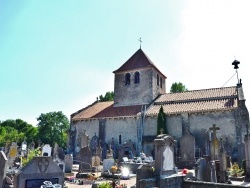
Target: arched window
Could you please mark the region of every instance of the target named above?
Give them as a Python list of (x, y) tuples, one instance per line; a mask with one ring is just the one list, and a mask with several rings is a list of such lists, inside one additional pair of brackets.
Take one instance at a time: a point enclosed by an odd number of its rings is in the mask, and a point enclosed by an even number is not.
[(157, 84), (159, 87), (159, 74), (157, 74)]
[(162, 77), (160, 77), (160, 86), (162, 89)]
[(125, 85), (130, 85), (130, 73), (126, 73), (125, 76)]
[(140, 73), (138, 72), (135, 73), (135, 77), (134, 80), (135, 78), (134, 82), (135, 84), (140, 83)]

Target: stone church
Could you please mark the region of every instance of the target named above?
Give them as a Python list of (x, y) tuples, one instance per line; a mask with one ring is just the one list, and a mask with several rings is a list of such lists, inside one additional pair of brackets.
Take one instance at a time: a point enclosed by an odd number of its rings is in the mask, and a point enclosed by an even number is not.
[(223, 143), (227, 142), (227, 152), (233, 156), (237, 155), (237, 146), (243, 142), (244, 134), (246, 134), (246, 127), (249, 123), (249, 114), (246, 106), (241, 81), (236, 86), (187, 91), (180, 93), (166, 93), (166, 77), (140, 48), (119, 68), (114, 71), (114, 101), (102, 102), (96, 101), (88, 106), (79, 110), (71, 115), (71, 123), (68, 146), (70, 151), (75, 155), (79, 152), (81, 135), (84, 133), (88, 135), (90, 139), (94, 137), (98, 140), (97, 145), (109, 144), (114, 141), (119, 147), (126, 142), (132, 142), (134, 146), (136, 155), (143, 150), (146, 155), (152, 155), (154, 147), (153, 141), (157, 135), (157, 117), (160, 107), (162, 106), (166, 115), (166, 127), (168, 132), (176, 141), (178, 147), (179, 142), (184, 133), (188, 132), (195, 137), (195, 148), (198, 148), (204, 155), (206, 152), (206, 140), (209, 136), (209, 129), (214, 124), (221, 129), (216, 132), (217, 138), (222, 138)]

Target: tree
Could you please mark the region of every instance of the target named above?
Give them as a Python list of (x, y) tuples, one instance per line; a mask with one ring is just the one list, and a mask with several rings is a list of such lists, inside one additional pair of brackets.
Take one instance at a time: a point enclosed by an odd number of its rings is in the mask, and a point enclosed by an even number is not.
[(112, 91), (110, 92), (106, 92), (105, 96), (103, 98), (103, 95), (101, 95), (99, 96), (99, 100), (100, 102), (109, 101), (113, 101), (114, 99), (114, 92)]
[(178, 83), (176, 82), (172, 84), (170, 91), (170, 93), (177, 93), (187, 91), (189, 90), (184, 86), (186, 85), (184, 85), (180, 82)]
[(52, 145), (52, 146), (56, 143), (60, 146), (66, 148), (67, 136), (67, 132), (69, 129), (69, 121), (67, 117), (60, 111), (56, 112), (51, 112), (43, 114), (43, 113), (36, 119), (39, 121), (38, 126), (39, 133), (38, 134), (40, 139), (43, 143)]
[(20, 119), (13, 120), (9, 119), (10, 120), (2, 121), (0, 124), (0, 145), (3, 146), (4, 146), (6, 142), (17, 142), (19, 146), (20, 145), (22, 141), (26, 140), (28, 143), (32, 141), (32, 140), (36, 140), (37, 136), (38, 129), (30, 124)]
[(162, 105), (161, 108), (160, 107), (159, 112), (157, 118), (157, 135), (162, 134), (167, 134), (166, 121), (166, 113), (165, 115)]

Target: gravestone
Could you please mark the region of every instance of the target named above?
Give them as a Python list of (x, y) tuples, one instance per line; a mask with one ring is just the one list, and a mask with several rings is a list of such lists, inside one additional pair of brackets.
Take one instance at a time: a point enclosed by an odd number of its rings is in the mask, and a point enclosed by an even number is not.
[(45, 144), (42, 148), (42, 156), (51, 156), (51, 153), (52, 149), (49, 144)]
[(113, 155), (113, 150), (111, 148), (111, 144), (107, 152), (106, 159), (113, 159), (114, 158)]
[(79, 166), (79, 171), (90, 171), (91, 169), (92, 157), (92, 153), (91, 149), (87, 146), (83, 147), (85, 148), (81, 148), (81, 149), (78, 155), (77, 154), (77, 159), (82, 162)]
[(53, 183), (51, 184), (60, 184), (62, 187), (64, 184), (64, 174), (61, 168), (56, 165), (53, 161), (51, 157), (39, 156), (41, 157), (35, 157), (17, 173), (14, 179), (14, 182), (15, 188), (38, 188), (42, 185), (44, 185), (43, 182), (45, 181), (49, 181)]
[(213, 124), (213, 127), (210, 127), (209, 130), (212, 130), (212, 140), (210, 148), (211, 148), (210, 153), (211, 151), (211, 158), (214, 160), (218, 159), (220, 148), (220, 144), (219, 140), (216, 135), (216, 131), (221, 129), (218, 127), (216, 127), (216, 124)]
[(101, 147), (97, 147), (96, 150), (96, 152), (95, 152), (97, 156), (99, 156), (101, 159), (102, 155), (102, 148)]
[(99, 156), (93, 156), (91, 160), (93, 162), (91, 163), (92, 165), (93, 166), (97, 167), (101, 165), (100, 164), (101, 161)]
[(166, 134), (160, 134), (162, 135), (158, 135), (156, 139), (154, 140), (155, 148), (155, 169), (154, 173), (156, 176), (167, 175), (171, 175), (175, 173), (174, 168), (175, 167), (174, 160), (174, 146), (175, 142), (174, 139), (170, 136)]
[(73, 160), (73, 155), (71, 154), (66, 154), (65, 157), (64, 161), (65, 163), (65, 173), (71, 173), (72, 172)]
[(202, 158), (199, 158), (196, 163), (195, 174), (198, 181), (207, 181), (207, 163), (206, 159)]
[(52, 159), (55, 163), (56, 165), (60, 167), (63, 171), (64, 173), (65, 171), (65, 164), (64, 160), (60, 159), (56, 154), (56, 157)]
[(12, 146), (11, 144), (10, 149), (8, 155), (8, 166), (11, 167), (12, 167), (15, 160), (18, 156), (18, 147), (16, 143), (17, 142), (12, 142)]
[(118, 144), (114, 139), (113, 137), (112, 140), (110, 144), (111, 146), (112, 151), (113, 149), (113, 155), (114, 159), (117, 159), (118, 158), (118, 154), (119, 150), (118, 151), (119, 147)]
[(250, 136), (248, 132), (247, 131), (247, 135), (246, 133), (244, 140), (245, 146), (245, 153), (246, 167), (245, 180), (246, 182), (250, 182)]
[(80, 148), (82, 148), (88, 146), (89, 138), (90, 137), (86, 134), (86, 130), (84, 130), (84, 131), (80, 136)]
[(53, 150), (53, 158), (56, 158), (57, 157), (61, 159), (62, 160), (64, 160), (65, 156), (64, 151), (62, 147), (59, 147), (59, 146), (56, 142)]
[(238, 164), (241, 164), (243, 162), (241, 161), (245, 159), (245, 145), (242, 141), (238, 146), (237, 148), (238, 150), (237, 160)]
[(94, 153), (95, 153), (98, 146), (100, 146), (99, 143), (99, 139), (96, 135), (96, 132), (95, 134), (91, 139), (90, 143), (90, 147), (93, 152)]
[(226, 136), (226, 140), (224, 144), (224, 148), (227, 155), (231, 156), (232, 154), (232, 144), (230, 144), (229, 140)]
[(195, 162), (195, 137), (190, 134), (190, 133), (186, 131), (182, 138), (180, 140), (180, 156), (181, 158), (178, 167), (179, 165), (183, 166), (178, 168), (192, 168), (194, 166)]
[(0, 151), (0, 187), (2, 187), (4, 178), (6, 177), (7, 166), (7, 162), (8, 162), (7, 158), (4, 152), (2, 151)]
[(27, 142), (24, 140), (21, 145), (21, 154), (22, 156), (26, 156), (27, 154)]
[(125, 157), (130, 158), (132, 152), (133, 157), (134, 155), (135, 157), (135, 153), (136, 153), (134, 145), (130, 139), (129, 141), (124, 143), (125, 144), (122, 144), (119, 150), (119, 154), (118, 163), (122, 162), (122, 158)]
[(30, 151), (31, 150), (34, 150), (35, 149), (35, 145), (34, 141), (32, 141), (29, 146)]
[(103, 162), (103, 171), (105, 171), (110, 170), (111, 166), (113, 166), (115, 162), (114, 159), (104, 159)]

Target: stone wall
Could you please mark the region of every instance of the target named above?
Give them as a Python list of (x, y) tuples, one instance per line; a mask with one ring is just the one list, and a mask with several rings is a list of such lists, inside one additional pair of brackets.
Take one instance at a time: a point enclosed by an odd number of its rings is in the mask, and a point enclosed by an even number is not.
[[(114, 102), (114, 106), (120, 106), (135, 105), (146, 104), (150, 103), (153, 99), (152, 90), (152, 69), (141, 69), (141, 70), (131, 71), (123, 73), (115, 74), (115, 82), (114, 91), (115, 95)], [(134, 76), (136, 71), (140, 72), (140, 83), (136, 84), (134, 82)], [(130, 85), (125, 85), (125, 74), (130, 72), (131, 76)]]
[[(114, 106), (119, 106), (138, 105), (147, 104), (149, 103), (156, 97), (161, 93), (165, 93), (165, 81), (164, 77), (159, 74), (162, 79), (162, 89), (161, 87), (157, 85), (157, 73), (158, 72), (153, 69), (139, 69), (139, 70), (115, 74), (115, 79), (114, 94), (115, 92)], [(140, 72), (140, 83), (136, 84), (134, 82), (134, 76), (136, 71)], [(125, 85), (125, 74), (130, 72), (131, 76), (130, 85)]]
[(221, 184), (208, 182), (194, 181), (184, 181), (182, 187), (183, 188), (241, 188), (245, 186), (236, 185), (226, 184)]
[[(130, 139), (134, 143), (135, 143), (137, 138), (137, 127), (136, 129), (137, 122), (136, 124), (137, 120), (136, 118), (126, 118), (124, 119), (107, 119), (105, 122), (106, 138), (106, 142), (109, 143), (111, 142), (113, 137), (117, 142), (119, 139), (119, 135), (122, 135), (122, 144)], [(71, 128), (72, 129), (76, 128), (76, 142), (74, 143), (77, 143), (78, 136), (86, 130), (86, 134), (88, 135), (90, 140), (96, 133), (97, 137), (99, 134), (99, 120), (93, 120), (89, 121), (79, 121), (73, 124)]]
[(136, 124), (137, 119), (135, 118), (127, 118), (123, 119), (107, 119), (106, 124), (106, 142), (110, 143), (113, 137), (117, 142), (119, 139), (119, 135), (123, 136), (122, 137), (122, 143), (126, 142), (130, 140), (134, 143), (136, 143), (137, 139), (137, 122)]

